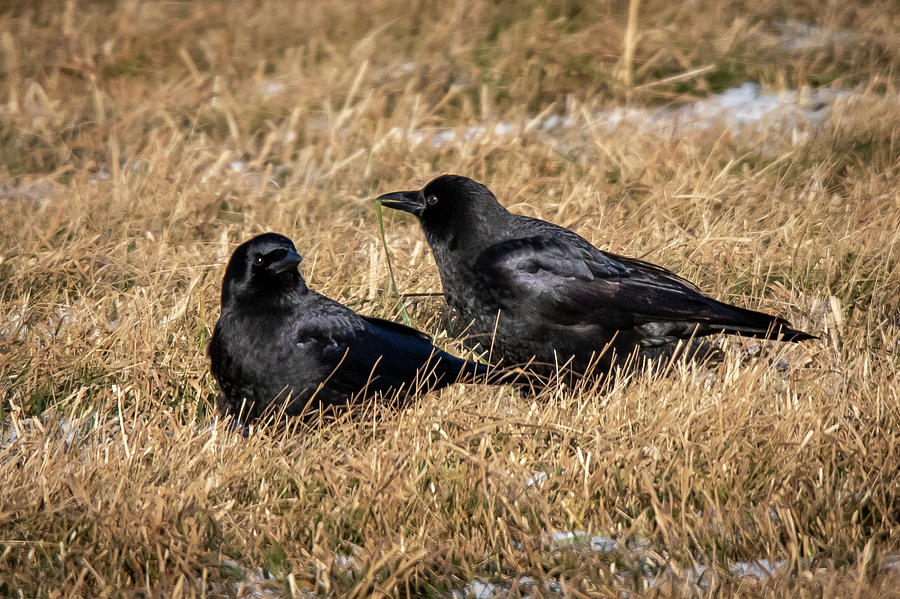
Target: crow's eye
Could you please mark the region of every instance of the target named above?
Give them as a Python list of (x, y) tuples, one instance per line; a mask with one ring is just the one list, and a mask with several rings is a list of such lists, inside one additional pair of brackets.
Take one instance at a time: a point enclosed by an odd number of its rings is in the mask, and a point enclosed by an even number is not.
[(434, 194), (430, 195), (426, 198), (426, 202), (428, 206), (433, 206), (438, 203), (438, 197)]
[(258, 266), (262, 266), (264, 264), (264, 260), (263, 256), (259, 255), (257, 255), (254, 259), (254, 264)]

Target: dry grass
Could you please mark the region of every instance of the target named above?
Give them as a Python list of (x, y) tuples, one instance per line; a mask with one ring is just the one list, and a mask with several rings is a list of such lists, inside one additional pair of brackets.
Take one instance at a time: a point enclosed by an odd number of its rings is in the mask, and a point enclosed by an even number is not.
[[(6, 3), (0, 18), (0, 394), (0, 595), (25, 597), (152, 596), (231, 596), (265, 588), (278, 595), (445, 595), (479, 579), (515, 595), (808, 597), (897, 596), (900, 537), (900, 260), (900, 10), (892, 0), (858, 3), (644, 0), (623, 62), (628, 4), (567, 1), (552, 8), (536, 2), (286, 2), (78, 2)], [(209, 415), (215, 391), (204, 349), (217, 315), (221, 266), (236, 243), (266, 229), (287, 233), (305, 255), (303, 271), (314, 287), (366, 313), (396, 318), (372, 202), (373, 194), (420, 184), (441, 172), (459, 172), (488, 183), (508, 207), (572, 227), (604, 248), (669, 266), (720, 298), (782, 314), (823, 338), (798, 346), (726, 342), (726, 360), (710, 372), (677, 364), (665, 378), (638, 375), (607, 390), (550, 387), (536, 397), (519, 397), (506, 388), (459, 387), (428, 395), (406, 412), (374, 409), (316, 430), (237, 436)], [(604, 106), (679, 103), (750, 79), (776, 90), (826, 84), (851, 90), (820, 129), (735, 132), (716, 128), (672, 135), (605, 130), (589, 117)], [(389, 215), (387, 238), (400, 288), (408, 293), (439, 291), (439, 278), (417, 225), (403, 215)], [(414, 135), (502, 120), (518, 124), (543, 113), (567, 116), (577, 125), (559, 138), (535, 129), (444, 144), (412, 143)], [(613, 553), (559, 546), (552, 534), (574, 529), (620, 541)], [(824, 43), (792, 50), (779, 40), (780, 26), (806, 22), (822, 26)], [(416, 325), (440, 337), (439, 300), (409, 302)], [(733, 564), (762, 558), (785, 561), (776, 574), (762, 580), (736, 575)], [(253, 580), (258, 567), (273, 578)]]

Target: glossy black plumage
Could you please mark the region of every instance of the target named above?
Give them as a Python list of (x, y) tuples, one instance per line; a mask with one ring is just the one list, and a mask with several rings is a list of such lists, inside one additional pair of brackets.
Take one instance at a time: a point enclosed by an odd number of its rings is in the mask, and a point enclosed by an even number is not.
[(577, 371), (584, 371), (593, 360), (602, 368), (609, 368), (615, 360), (631, 354), (636, 347), (649, 348), (720, 332), (801, 342), (815, 337), (795, 329), (783, 318), (729, 305), (703, 295), (695, 285), (661, 267), (599, 250), (576, 233), (546, 221), (509, 213), (486, 186), (463, 176), (446, 175), (436, 178), (421, 190), (389, 193), (378, 198), (385, 206), (410, 212), (419, 218), (439, 269), (446, 300), (472, 336), (486, 346), (492, 346), (492, 361), (502, 358), (505, 365), (526, 363), (531, 359), (550, 368), (568, 362)]
[(210, 367), (221, 389), (220, 408), (223, 413), (236, 415), (244, 422), (250, 422), (271, 408), (283, 408), (290, 415), (340, 408), (365, 395), (423, 388), (439, 388), (460, 380), (488, 379), (488, 367), (464, 360), (437, 349), (426, 335), (406, 326), (381, 319), (361, 316), (343, 305), (309, 289), (297, 268), (301, 258), (288, 238), (268, 232), (246, 242), (235, 250), (226, 268), (221, 295), (222, 310), (209, 345)]

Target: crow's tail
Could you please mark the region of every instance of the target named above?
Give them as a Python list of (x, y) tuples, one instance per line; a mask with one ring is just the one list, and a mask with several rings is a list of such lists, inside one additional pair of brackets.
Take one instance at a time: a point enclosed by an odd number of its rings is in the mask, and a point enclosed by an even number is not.
[(501, 385), (515, 385), (534, 386), (537, 382), (534, 374), (526, 370), (518, 368), (503, 368), (456, 358), (449, 361), (442, 359), (443, 366), (439, 365), (440, 374), (450, 379), (449, 382), (458, 382), (478, 384)]
[(721, 332), (750, 337), (769, 339), (791, 342), (799, 342), (818, 338), (818, 337), (793, 328), (786, 319), (776, 316), (727, 304), (709, 299), (708, 312), (702, 323), (701, 334), (715, 334)]

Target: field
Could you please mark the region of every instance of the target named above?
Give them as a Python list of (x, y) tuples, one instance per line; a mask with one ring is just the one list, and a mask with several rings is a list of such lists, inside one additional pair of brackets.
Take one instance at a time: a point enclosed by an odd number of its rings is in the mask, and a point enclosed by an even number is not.
[[(861, 2), (619, 1), (397, 1), (124, 2), (47, 0), (0, 5), (0, 597), (411, 597), (900, 597), (900, 103), (900, 4), (893, 0)], [(710, 367), (675, 361), (659, 376), (641, 371), (597, 385), (550, 385), (531, 396), (505, 387), (457, 386), (424, 395), (403, 411), (374, 404), (349, 417), (312, 428), (264, 426), (243, 438), (218, 419), (205, 348), (217, 317), (223, 264), (238, 243), (266, 230), (294, 238), (309, 285), (365, 314), (400, 319), (385, 260), (386, 249), (412, 322), (448, 350), (473, 357), (444, 331), (438, 274), (419, 226), (409, 215), (385, 211), (383, 246), (373, 197), (388, 191), (415, 188), (448, 171), (487, 183), (507, 208), (569, 226), (602, 248), (665, 265), (718, 299), (779, 314), (821, 338), (798, 345), (719, 338), (724, 358)]]

